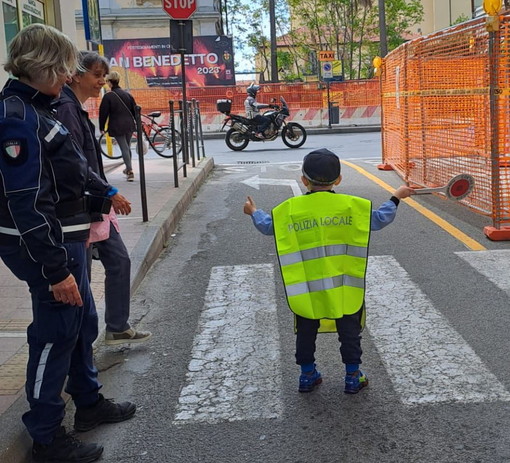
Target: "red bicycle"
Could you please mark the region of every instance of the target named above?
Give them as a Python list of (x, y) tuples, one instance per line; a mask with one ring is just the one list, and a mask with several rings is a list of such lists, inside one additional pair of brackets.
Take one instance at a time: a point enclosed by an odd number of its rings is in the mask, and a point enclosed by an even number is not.
[[(160, 156), (165, 158), (169, 158), (173, 157), (171, 128), (168, 126), (159, 125), (155, 119), (161, 116), (161, 112), (157, 111), (146, 115), (142, 114), (142, 131), (151, 148)], [(109, 155), (106, 134), (105, 132), (99, 139), (102, 154), (109, 159), (118, 159), (122, 158), (121, 151), (115, 139), (111, 137), (111, 153)], [(175, 133), (177, 154), (181, 152), (182, 148), (182, 141), (180, 132), (176, 130)], [(137, 143), (136, 131), (131, 140), (130, 147), (136, 151)]]

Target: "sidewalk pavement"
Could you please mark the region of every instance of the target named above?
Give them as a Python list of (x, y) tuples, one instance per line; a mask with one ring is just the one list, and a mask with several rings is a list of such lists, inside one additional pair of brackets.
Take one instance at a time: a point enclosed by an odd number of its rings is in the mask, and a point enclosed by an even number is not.
[[(206, 157), (197, 162), (196, 168), (187, 166), (187, 178), (179, 169), (179, 188), (174, 187), (173, 161), (167, 158), (145, 159), (146, 185), (149, 221), (144, 224), (142, 217), (139, 175), (135, 175), (135, 181), (129, 184), (122, 173), (123, 165), (120, 161), (105, 161), (105, 169), (109, 182), (131, 201), (133, 210), (129, 217), (119, 216), (122, 237), (132, 260), (131, 279), (131, 290), (133, 294), (153, 263), (159, 255), (200, 186), (214, 167), (214, 159)], [(21, 416), (28, 408), (24, 390), (25, 372), (28, 355), (26, 340), (26, 329), (32, 318), (30, 297), (26, 284), (16, 279), (0, 260), (0, 463), (21, 463), (27, 461), (32, 442), (21, 421)], [(96, 343), (102, 343), (104, 338), (104, 273), (100, 263), (94, 260), (91, 286), (99, 315), (100, 333)], [(306, 128), (307, 134), (358, 133), (380, 131), (380, 126), (334, 126), (330, 128)], [(204, 133), (204, 139), (224, 138), (225, 132)], [(134, 161), (135, 174), (138, 170), (138, 161)]]
[[(122, 173), (123, 164), (118, 161), (105, 161), (105, 170), (110, 183), (132, 202), (132, 213), (128, 216), (119, 216), (122, 237), (130, 255), (132, 263), (131, 276), (131, 291), (134, 292), (168, 240), (198, 189), (214, 166), (213, 158), (203, 158), (197, 162), (196, 167), (187, 166), (187, 177), (183, 178), (183, 171), (179, 170), (179, 188), (174, 188), (173, 159), (158, 158), (145, 160), (146, 185), (149, 221), (144, 224), (143, 219), (137, 160), (134, 162), (135, 182), (126, 182)], [(26, 329), (32, 319), (30, 296), (26, 284), (16, 279), (0, 260), (0, 463), (19, 463), (27, 461), (32, 442), (21, 421), (21, 416), (28, 408), (24, 389), (26, 364), (28, 357), (28, 348), (26, 342)], [(100, 327), (97, 343), (102, 343), (104, 339), (104, 271), (99, 261), (94, 261), (91, 285), (98, 311)]]

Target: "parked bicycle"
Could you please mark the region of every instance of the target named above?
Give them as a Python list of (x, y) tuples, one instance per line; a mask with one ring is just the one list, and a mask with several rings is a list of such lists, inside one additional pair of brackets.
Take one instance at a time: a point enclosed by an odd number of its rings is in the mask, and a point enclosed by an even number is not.
[[(161, 112), (157, 111), (146, 115), (142, 114), (142, 131), (151, 148), (160, 156), (165, 158), (169, 158), (173, 157), (171, 127), (158, 124), (155, 119), (161, 116)], [(114, 138), (111, 138), (112, 146), (112, 153), (108, 155), (108, 150), (106, 140), (106, 134), (102, 134), (99, 140), (102, 154), (109, 159), (120, 159), (122, 154), (120, 149)], [(176, 130), (175, 133), (177, 154), (181, 152), (182, 148), (182, 141), (180, 132)], [(134, 133), (129, 146), (136, 151), (137, 139), (136, 133)]]

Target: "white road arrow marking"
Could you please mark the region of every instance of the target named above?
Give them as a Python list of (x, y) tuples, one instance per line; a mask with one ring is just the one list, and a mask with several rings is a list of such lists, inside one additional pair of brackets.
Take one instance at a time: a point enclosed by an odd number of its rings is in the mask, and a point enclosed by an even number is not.
[(290, 186), (292, 190), (294, 196), (299, 196), (303, 194), (299, 186), (297, 181), (292, 179), (281, 179), (261, 178), (257, 175), (256, 175), (241, 182), (259, 191), (259, 186), (262, 185), (288, 186)]

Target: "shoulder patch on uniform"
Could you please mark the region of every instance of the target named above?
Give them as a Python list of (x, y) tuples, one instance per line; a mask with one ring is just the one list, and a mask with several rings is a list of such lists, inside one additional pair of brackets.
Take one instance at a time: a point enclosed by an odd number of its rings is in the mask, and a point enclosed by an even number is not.
[(5, 161), (10, 164), (17, 165), (24, 163), (26, 161), (28, 153), (27, 150), (27, 139), (8, 139), (1, 142), (2, 155)]

